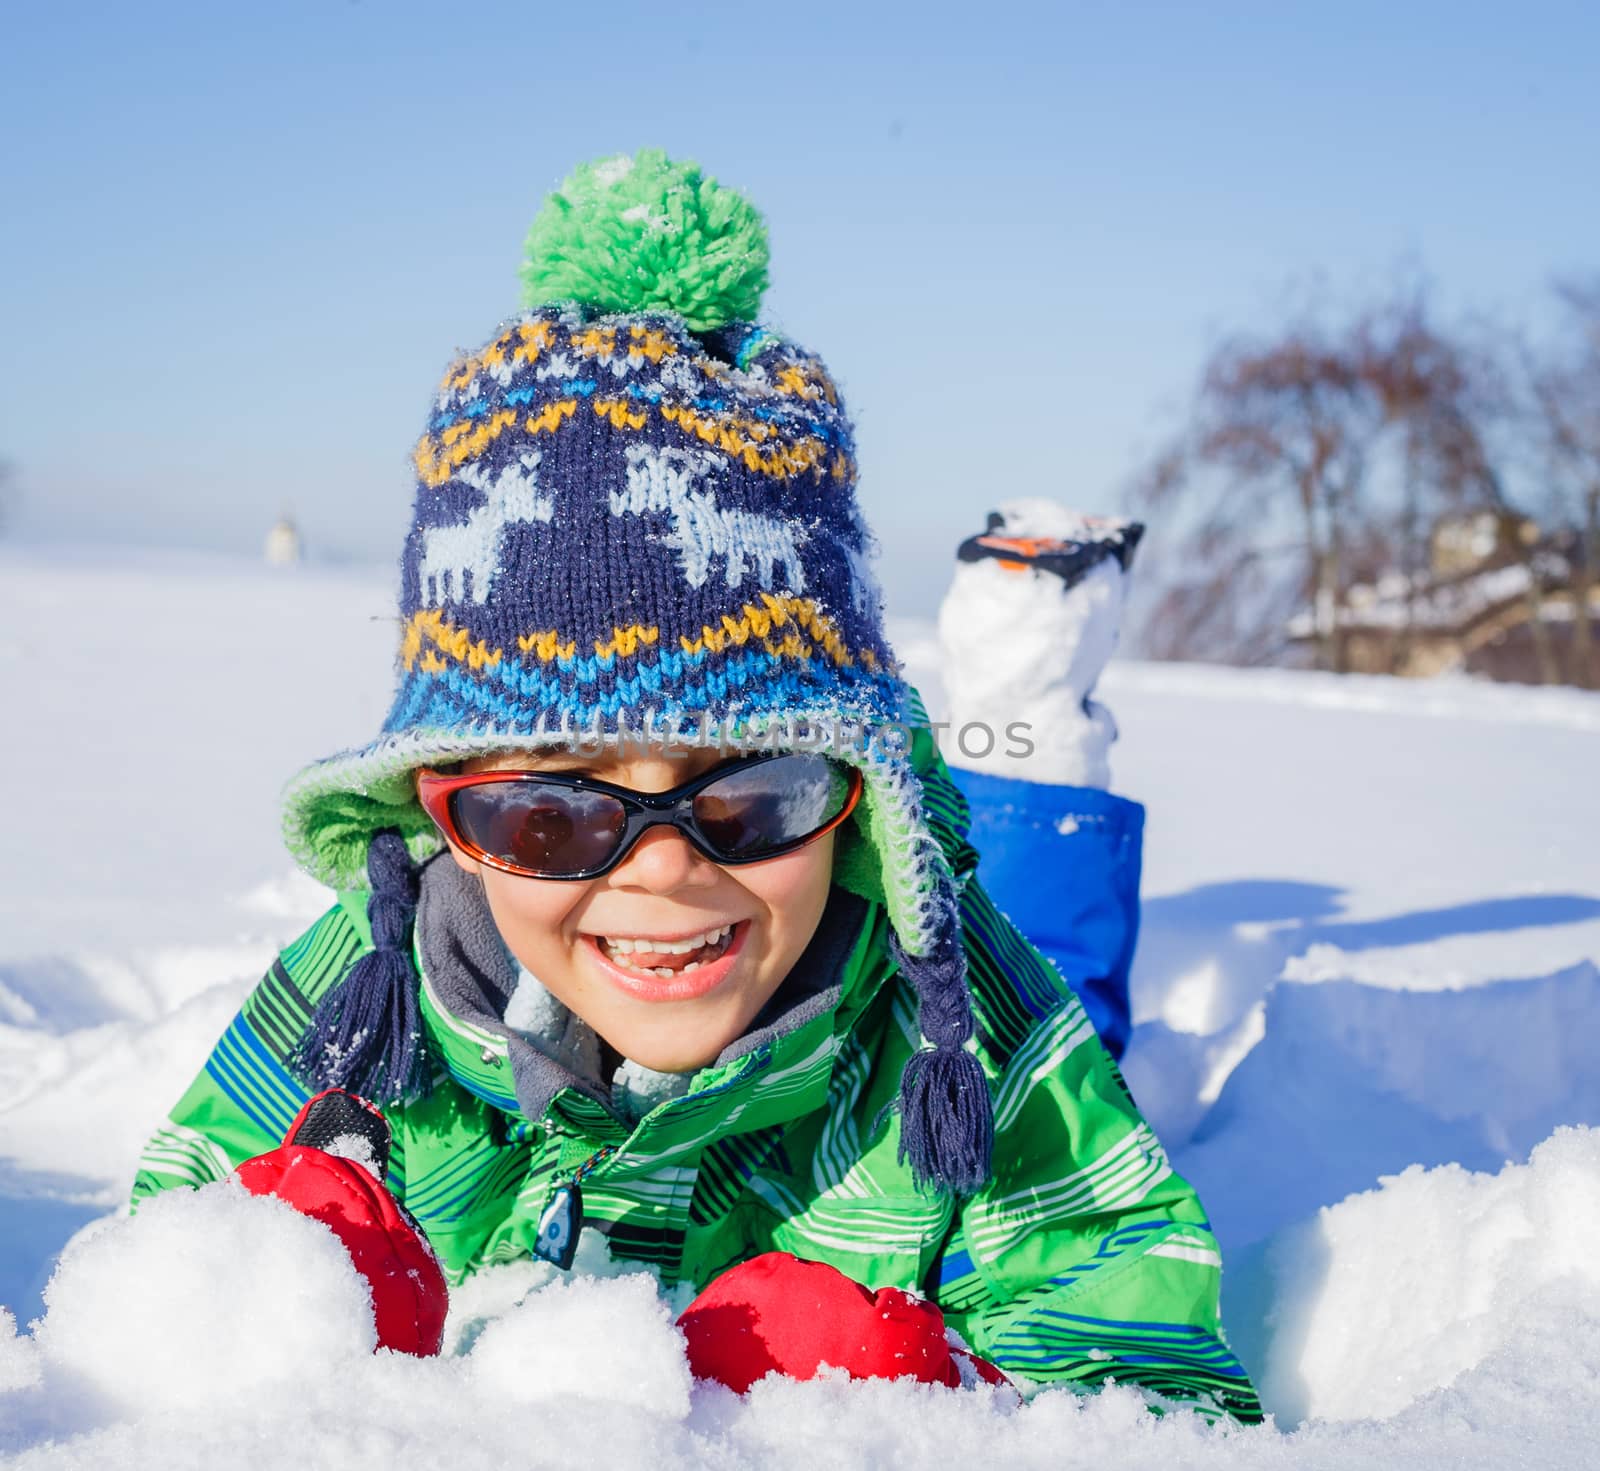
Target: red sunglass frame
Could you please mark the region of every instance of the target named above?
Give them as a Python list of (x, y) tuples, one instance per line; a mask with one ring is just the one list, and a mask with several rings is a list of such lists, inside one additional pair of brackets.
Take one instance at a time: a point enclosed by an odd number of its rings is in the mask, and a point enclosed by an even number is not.
[[(499, 770), (453, 775), (422, 768), (415, 773), (418, 803), (448, 841), (476, 861), (513, 875), (557, 882), (586, 880), (602, 876), (622, 863), (646, 831), (662, 826), (677, 830), (703, 857), (721, 866), (737, 867), (780, 857), (816, 841), (843, 823), (853, 812), (864, 789), (861, 770), (838, 761), (829, 763), (846, 775), (850, 788), (840, 812), (815, 831), (751, 857), (728, 857), (720, 854), (699, 829), (692, 811), (692, 798), (719, 780), (741, 770), (804, 753), (778, 751), (725, 763), (662, 793), (647, 793), (584, 775), (554, 772)], [(480, 848), (460, 831), (450, 805), (455, 794), (469, 787), (504, 784), (542, 785), (603, 793), (621, 801), (627, 822), (616, 849), (602, 866), (572, 874), (550, 874), (518, 865)]]

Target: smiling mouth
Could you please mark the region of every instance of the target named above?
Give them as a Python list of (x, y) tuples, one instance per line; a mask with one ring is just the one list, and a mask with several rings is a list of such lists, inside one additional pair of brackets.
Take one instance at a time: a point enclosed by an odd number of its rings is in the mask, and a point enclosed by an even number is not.
[(712, 964), (724, 955), (732, 943), (739, 924), (728, 923), (676, 941), (649, 937), (597, 935), (592, 939), (605, 958), (620, 969), (642, 976), (669, 978), (686, 975)]

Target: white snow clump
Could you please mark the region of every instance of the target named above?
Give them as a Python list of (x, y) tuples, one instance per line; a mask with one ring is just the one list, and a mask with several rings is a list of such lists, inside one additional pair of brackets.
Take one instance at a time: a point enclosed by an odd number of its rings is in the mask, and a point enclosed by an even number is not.
[(47, 1366), (66, 1371), (99, 1391), (107, 1401), (131, 1411), (218, 1407), (232, 1400), (258, 1401), (284, 1385), (329, 1373), (348, 1360), (370, 1355), (376, 1342), (370, 1291), (342, 1244), (327, 1227), (275, 1199), (252, 1196), (231, 1180), (193, 1191), (168, 1191), (146, 1202), (135, 1216), (102, 1220), (82, 1232), (66, 1249), (45, 1294), (47, 1310), (36, 1337)]

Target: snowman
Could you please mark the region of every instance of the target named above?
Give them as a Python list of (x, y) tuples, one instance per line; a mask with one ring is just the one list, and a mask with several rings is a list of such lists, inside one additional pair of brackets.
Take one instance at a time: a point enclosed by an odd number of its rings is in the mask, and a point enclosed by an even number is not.
[(964, 769), (1045, 784), (1098, 788), (1109, 786), (1109, 747), (1117, 733), (1109, 710), (1091, 697), (1098, 678), (1116, 645), (1132, 558), (1145, 528), (1135, 520), (1082, 514), (1045, 498), (1018, 498), (991, 513), (985, 530), (960, 544), (953, 579), (939, 611), (939, 629), (949, 716), (956, 732), (975, 725), (1014, 736), (991, 742), (968, 739), (950, 743), (946, 756)]

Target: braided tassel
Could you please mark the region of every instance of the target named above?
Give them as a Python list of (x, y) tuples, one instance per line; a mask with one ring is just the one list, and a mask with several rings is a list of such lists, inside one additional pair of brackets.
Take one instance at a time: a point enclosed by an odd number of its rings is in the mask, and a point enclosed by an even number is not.
[(419, 893), (419, 876), (397, 829), (384, 829), (372, 837), (367, 864), (371, 893), (367, 908), (374, 945), (320, 1001), (291, 1061), (314, 1088), (341, 1087), (378, 1102), (414, 1100), (430, 1092), (431, 1078), (422, 1039), (417, 977), (409, 952)]
[(907, 955), (895, 937), (891, 942), (898, 966), (918, 994), (920, 1030), (934, 1048), (915, 1053), (903, 1068), (900, 1090), (901, 1120), (899, 1159), (910, 1163), (915, 1183), (969, 1195), (990, 1177), (994, 1127), (988, 1083), (979, 1061), (963, 1047), (974, 1027), (958, 913), (953, 895), (947, 891), (941, 896), (946, 915), (935, 950), (926, 956)]

